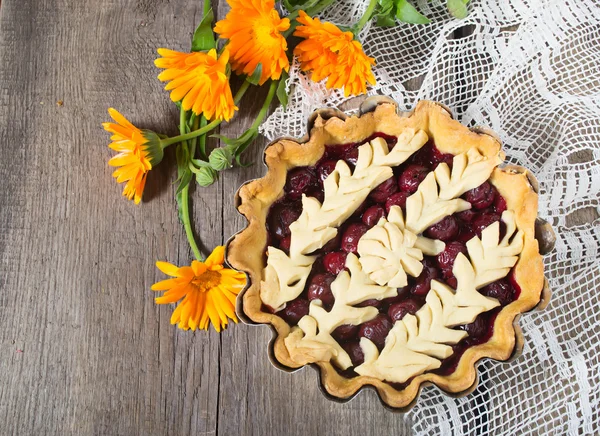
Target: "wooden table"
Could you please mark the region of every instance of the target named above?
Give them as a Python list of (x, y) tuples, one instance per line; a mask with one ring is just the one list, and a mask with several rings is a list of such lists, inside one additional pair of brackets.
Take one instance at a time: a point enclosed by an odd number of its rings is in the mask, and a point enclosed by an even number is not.
[[(164, 276), (153, 266), (157, 259), (185, 265), (193, 258), (175, 210), (175, 157), (170, 150), (159, 168), (151, 172), (142, 204), (137, 206), (121, 197), (121, 188), (111, 179), (109, 140), (100, 123), (108, 120), (107, 107), (115, 107), (138, 126), (176, 135), (178, 112), (159, 82), (153, 62), (158, 46), (188, 51), (191, 34), (201, 17), (201, 0), (3, 0), (0, 12), (0, 86), (1, 95), (0, 222), (0, 435), (8, 435), (285, 435), (357, 435), (410, 433), (403, 416), (384, 410), (374, 392), (363, 392), (347, 405), (328, 401), (318, 389), (316, 372), (309, 368), (290, 375), (272, 367), (266, 353), (271, 330), (237, 324), (220, 335), (213, 332), (182, 332), (169, 324), (172, 307), (155, 305), (150, 285)], [(199, 237), (207, 249), (223, 243), (246, 223), (233, 209), (233, 195), (241, 183), (264, 173), (262, 164), (229, 171), (213, 186), (193, 191), (194, 222)], [(222, 127), (220, 133), (232, 136), (241, 133), (252, 121), (264, 96), (264, 89), (245, 99), (235, 123)], [(261, 137), (248, 152), (257, 161), (266, 142)], [(228, 10), (224, 0), (214, 1), (219, 19)], [(595, 212), (584, 211), (577, 221), (595, 219)]]
[[(202, 14), (201, 0), (3, 0), (0, 12), (0, 67), (2, 155), (0, 161), (0, 306), (0, 434), (5, 435), (263, 435), (370, 434), (375, 426), (397, 435), (408, 429), (401, 416), (383, 409), (374, 393), (364, 393), (348, 404), (331, 403), (318, 389), (316, 372), (309, 368), (292, 375), (275, 370), (267, 358), (267, 344), (272, 334), (268, 328), (236, 325), (220, 335), (214, 332), (182, 332), (169, 324), (173, 307), (155, 305), (150, 285), (164, 276), (153, 266), (157, 259), (185, 265), (193, 258), (177, 216), (174, 202), (175, 156), (171, 150), (149, 178), (143, 202), (139, 207), (121, 197), (122, 188), (111, 179), (109, 137), (100, 124), (108, 120), (107, 107), (115, 107), (138, 126), (176, 135), (179, 114), (156, 77), (158, 71), (153, 65), (158, 46), (188, 51), (190, 37)], [(264, 168), (259, 163), (251, 168), (228, 171), (216, 185), (193, 192), (194, 222), (200, 238), (207, 249), (222, 243), (245, 225), (233, 207), (233, 194), (244, 181), (262, 174)], [(263, 98), (247, 98), (235, 123), (221, 129), (221, 134), (238, 135), (250, 124)], [(249, 151), (254, 158), (261, 154), (266, 141), (260, 138)], [(227, 5), (219, 0), (217, 17), (224, 17)]]

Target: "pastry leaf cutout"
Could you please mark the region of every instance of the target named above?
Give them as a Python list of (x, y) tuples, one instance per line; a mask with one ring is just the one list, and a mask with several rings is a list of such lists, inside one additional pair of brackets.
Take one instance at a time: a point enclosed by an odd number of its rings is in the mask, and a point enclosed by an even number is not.
[(399, 288), (408, 285), (407, 274), (417, 278), (422, 271), (423, 267), (422, 261), (424, 252), (429, 255), (438, 255), (445, 247), (445, 243), (417, 236), (405, 228), (401, 207), (393, 206), (387, 218), (382, 218), (377, 225), (366, 232), (358, 243), (358, 251), (363, 269), (373, 281), (380, 285), (385, 285)]
[(307, 353), (311, 358), (318, 357), (312, 362), (332, 359), (343, 370), (353, 365), (349, 356), (331, 335), (336, 328), (345, 324), (358, 325), (375, 318), (379, 312), (375, 307), (352, 307), (359, 303), (371, 299), (379, 300), (397, 295), (397, 289), (393, 287), (378, 286), (364, 272), (358, 259), (354, 254), (350, 253), (347, 257), (346, 266), (350, 272), (342, 271), (330, 286), (335, 299), (334, 305), (328, 313), (318, 300), (311, 302), (308, 316), (303, 317), (299, 323), (285, 340), (286, 346), (291, 355), (305, 359)]
[(308, 275), (309, 275), (316, 258), (315, 256), (298, 256), (292, 259), (279, 249), (270, 246), (268, 249), (268, 262), (264, 272), (264, 279), (261, 283), (260, 296), (262, 301), (276, 311), (280, 310), (285, 307), (286, 303), (298, 297), (304, 289)]
[(366, 361), (355, 369), (358, 374), (376, 377), (387, 381), (402, 383), (410, 378), (427, 370), (439, 368), (441, 360), (453, 354), (450, 345), (455, 344), (468, 334), (464, 331), (451, 329), (452, 327), (472, 323), (479, 314), (499, 306), (498, 300), (481, 295), (476, 289), (506, 276), (517, 261), (523, 246), (523, 231), (517, 231), (514, 211), (505, 211), (502, 215), (502, 220), (506, 226), (506, 235), (500, 240), (500, 223), (496, 222), (483, 230), (481, 239), (475, 236), (466, 244), (470, 260), (462, 253), (457, 256), (453, 269), (458, 284), (455, 292), (448, 286), (435, 280), (431, 281), (431, 289), (426, 298), (426, 303), (414, 316), (409, 314), (397, 322), (389, 333), (383, 350), (380, 354), (375, 345), (365, 338), (361, 339), (361, 346)]
[(499, 156), (491, 157), (484, 157), (475, 148), (471, 148), (467, 152), (456, 155), (453, 159), (452, 172), (446, 163), (442, 163), (421, 182), (417, 191), (407, 199), (407, 210), (406, 225), (409, 230), (416, 234), (422, 233), (425, 229), (447, 216), (470, 208), (470, 204), (458, 197), (469, 190), (477, 187), (487, 180), (496, 166), (502, 161)]
[(390, 152), (386, 141), (381, 138), (377, 138), (359, 147), (359, 155), (354, 171), (342, 160), (338, 161), (335, 170), (324, 180), (324, 200), (322, 204), (315, 198), (303, 196), (303, 211), (299, 219), (290, 225), (291, 235), (290, 253), (292, 258), (298, 255), (310, 253), (320, 248), (337, 234), (336, 227), (348, 219), (358, 208), (373, 189), (393, 175), (391, 167), (401, 164), (426, 143), (427, 135), (422, 131), (417, 132), (408, 128), (399, 138), (394, 147)]

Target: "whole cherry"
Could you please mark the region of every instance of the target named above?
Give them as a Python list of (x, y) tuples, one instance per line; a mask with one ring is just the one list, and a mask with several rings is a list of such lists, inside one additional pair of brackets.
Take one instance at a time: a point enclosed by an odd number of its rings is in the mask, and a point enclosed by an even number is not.
[(515, 291), (509, 281), (505, 279), (502, 279), (497, 281), (493, 282), (479, 290), (480, 293), (484, 295), (489, 297), (498, 299), (501, 305), (504, 306), (514, 301)]
[(333, 305), (335, 299), (331, 290), (331, 284), (335, 278), (333, 275), (325, 273), (313, 275), (308, 288), (308, 301), (320, 300), (326, 309), (330, 309)]
[(437, 255), (437, 263), (440, 268), (445, 271), (452, 271), (455, 260), (459, 253), (468, 254), (466, 246), (464, 243), (457, 241), (451, 241), (446, 244), (444, 251)]
[(342, 271), (344, 271), (347, 254), (346, 252), (337, 251), (333, 251), (326, 254), (323, 259), (323, 264), (326, 271), (336, 276)]
[(438, 239), (442, 241), (448, 241), (454, 238), (458, 234), (459, 230), (459, 224), (456, 218), (452, 216), (445, 216), (442, 220), (426, 229), (425, 234), (428, 237), (434, 239)]
[(408, 313), (413, 315), (418, 311), (421, 306), (419, 302), (413, 299), (407, 299), (407, 300), (391, 305), (388, 309), (388, 315), (392, 321), (397, 321), (403, 319)]
[(336, 328), (332, 333), (332, 337), (338, 341), (338, 342), (347, 341), (356, 337), (359, 327), (355, 325), (345, 324)]
[(301, 203), (299, 202), (285, 203), (279, 203), (274, 205), (270, 211), (268, 220), (269, 226), (269, 230), (279, 238), (284, 238), (290, 234), (289, 226), (298, 219), (301, 213)]
[(477, 187), (466, 192), (464, 196), (466, 200), (471, 204), (473, 208), (478, 209), (484, 209), (490, 206), (494, 203), (495, 197), (495, 190), (489, 182), (485, 182)]
[(398, 191), (398, 186), (394, 177), (393, 176), (388, 179), (380, 184), (372, 191), (369, 196), (372, 200), (378, 203), (385, 203), (390, 196)]
[(293, 326), (298, 324), (299, 321), (305, 316), (309, 314), (309, 301), (302, 298), (298, 298), (287, 303), (285, 308), (276, 314), (281, 316), (287, 323)]
[(317, 178), (314, 172), (307, 168), (295, 168), (289, 172), (285, 187), (285, 190), (291, 198), (300, 198), (302, 194), (317, 186)]
[(342, 250), (348, 253), (357, 253), (358, 243), (361, 237), (367, 232), (368, 228), (367, 226), (361, 223), (353, 223), (348, 226), (344, 232), (342, 236), (341, 245)]
[(356, 366), (361, 365), (364, 361), (364, 355), (361, 347), (360, 346), (359, 342), (347, 342), (341, 344), (342, 348), (348, 353), (353, 365)]
[(366, 226), (370, 228), (374, 226), (378, 223), (381, 218), (385, 216), (386, 212), (381, 205), (374, 205), (365, 210), (362, 216), (362, 221)]
[(429, 169), (421, 165), (412, 164), (408, 166), (402, 173), (399, 178), (399, 182), (398, 183), (401, 191), (406, 192), (411, 194), (417, 191), (419, 185), (425, 178), (430, 171)]
[(423, 269), (420, 275), (416, 279), (415, 284), (412, 289), (412, 294), (419, 296), (425, 296), (430, 291), (431, 287), (431, 281), (435, 279), (439, 278), (439, 274), (438, 270), (430, 259), (425, 259), (423, 262)]
[(409, 195), (407, 192), (399, 192), (392, 195), (386, 200), (385, 205), (386, 213), (390, 214), (389, 213), (393, 206), (398, 206), (405, 210), (406, 206), (406, 201)]
[(386, 338), (393, 325), (392, 322), (387, 315), (380, 313), (373, 319), (362, 324), (357, 335), (361, 338), (363, 337), (370, 340), (380, 349), (384, 348)]
[(477, 216), (473, 221), (472, 225), (474, 231), (478, 237), (482, 237), (481, 236), (482, 231), (494, 223), (500, 220), (500, 215), (493, 213), (485, 213)]

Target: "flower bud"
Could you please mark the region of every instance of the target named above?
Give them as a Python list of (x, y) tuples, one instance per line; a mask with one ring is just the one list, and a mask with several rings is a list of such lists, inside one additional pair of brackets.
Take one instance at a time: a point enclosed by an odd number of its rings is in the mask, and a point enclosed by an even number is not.
[(146, 152), (152, 168), (156, 167), (162, 160), (164, 155), (163, 149), (160, 138), (155, 132), (148, 130), (142, 130), (142, 134), (146, 141), (142, 146)]
[(212, 167), (202, 166), (196, 174), (196, 180), (199, 185), (205, 187), (209, 186), (214, 183), (218, 176), (218, 173)]
[(215, 148), (209, 156), (209, 163), (213, 169), (219, 171), (227, 169), (232, 167), (232, 163), (233, 157), (232, 152), (226, 148)]

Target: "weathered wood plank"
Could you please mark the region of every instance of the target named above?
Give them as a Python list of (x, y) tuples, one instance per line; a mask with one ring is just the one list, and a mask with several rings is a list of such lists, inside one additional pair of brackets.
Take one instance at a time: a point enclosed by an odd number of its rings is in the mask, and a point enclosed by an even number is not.
[[(152, 266), (157, 259), (185, 265), (193, 258), (175, 211), (174, 190), (175, 158), (170, 150), (163, 163), (149, 178), (144, 203), (139, 207), (119, 197), (121, 189), (110, 177), (108, 136), (100, 127), (112, 105), (138, 125), (175, 134), (178, 114), (157, 80), (153, 63), (157, 46), (188, 50), (190, 37), (201, 16), (201, 1), (136, 0), (80, 2), (69, 0), (3, 0), (0, 13), (0, 136), (3, 146), (0, 167), (0, 385), (0, 435), (99, 435), (228, 434), (251, 435), (284, 434), (371, 434), (375, 431), (404, 435), (409, 431), (401, 416), (383, 409), (373, 391), (364, 392), (348, 404), (331, 403), (318, 390), (316, 372), (308, 368), (291, 375), (277, 370), (268, 362), (267, 345), (272, 333), (267, 327), (234, 326), (220, 336), (214, 332), (186, 333), (169, 326), (172, 307), (154, 305), (150, 285), (163, 276)], [(217, 184), (193, 191), (194, 220), (199, 237), (208, 249), (220, 244), (246, 224), (233, 208), (233, 194), (244, 181), (265, 174), (262, 164), (226, 172)], [(266, 92), (251, 90), (234, 124), (223, 126), (220, 133), (233, 136), (242, 132), (252, 122)], [(257, 162), (267, 141), (261, 137), (247, 153)], [(218, 17), (223, 17), (227, 7), (224, 0), (213, 1)], [(598, 216), (581, 210), (575, 215), (586, 221)]]
[[(150, 176), (144, 204), (138, 207), (122, 198), (106, 163), (111, 153), (107, 150), (108, 137), (99, 124), (107, 119), (106, 107), (115, 106), (138, 125), (174, 132), (178, 114), (157, 80), (153, 62), (156, 47), (188, 48), (189, 37), (202, 12), (198, 2), (129, 1), (7, 0), (2, 3), (0, 41), (2, 64), (0, 72), (3, 155), (0, 165), (3, 188), (0, 195), (1, 308), (0, 434), (114, 434), (212, 434), (216, 432), (219, 338), (215, 333), (192, 334), (179, 331), (168, 325), (172, 307), (154, 305), (149, 286), (162, 276), (153, 266), (157, 258), (186, 264), (191, 256), (174, 209), (174, 158), (170, 151), (162, 167)], [(221, 194), (216, 187), (196, 199), (200, 236), (208, 246), (222, 240)]]

